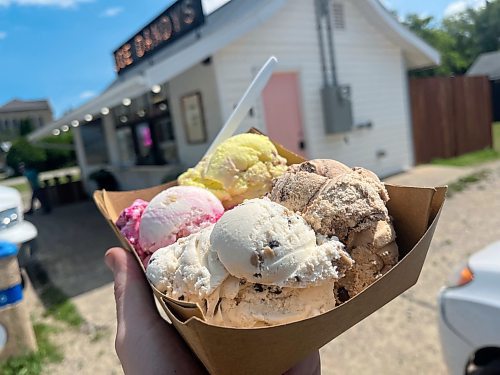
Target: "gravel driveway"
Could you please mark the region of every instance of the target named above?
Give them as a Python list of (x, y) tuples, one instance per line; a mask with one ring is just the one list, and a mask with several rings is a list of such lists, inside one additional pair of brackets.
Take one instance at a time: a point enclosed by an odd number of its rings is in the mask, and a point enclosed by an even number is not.
[[(446, 372), (441, 354), (437, 328), (437, 305), (436, 296), (452, 270), (474, 252), (492, 242), (500, 239), (500, 161), (487, 166), (492, 170), (489, 177), (447, 200), (430, 249), (424, 268), (417, 285), (321, 349), (323, 374), (442, 374)], [(45, 374), (105, 374), (122, 373), (114, 351), (115, 312), (110, 275), (101, 263), (105, 248), (116, 242), (90, 202), (57, 209), (52, 216), (34, 218), (41, 237), (40, 256), (46, 261), (55, 282), (74, 297), (72, 299), (88, 323), (84, 329), (59, 332), (55, 337), (56, 342), (64, 347), (65, 359), (61, 364), (47, 366)], [(92, 330), (87, 327), (98, 327), (104, 334), (101, 340), (92, 340)], [(409, 184), (421, 185), (417, 174)]]

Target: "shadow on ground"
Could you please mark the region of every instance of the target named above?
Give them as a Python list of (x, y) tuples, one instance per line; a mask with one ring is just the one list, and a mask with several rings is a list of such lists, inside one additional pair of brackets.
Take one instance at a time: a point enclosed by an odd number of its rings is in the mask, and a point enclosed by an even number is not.
[(104, 285), (112, 281), (112, 274), (106, 267), (103, 260), (106, 249), (118, 245), (118, 241), (109, 227), (98, 211), (93, 202), (89, 201), (55, 208), (50, 214), (43, 214), (39, 211), (25, 218), (38, 228), (38, 235), (32, 268), (27, 270), (35, 288), (39, 293), (48, 290), (55, 290), (62, 295), (69, 297), (73, 297)]

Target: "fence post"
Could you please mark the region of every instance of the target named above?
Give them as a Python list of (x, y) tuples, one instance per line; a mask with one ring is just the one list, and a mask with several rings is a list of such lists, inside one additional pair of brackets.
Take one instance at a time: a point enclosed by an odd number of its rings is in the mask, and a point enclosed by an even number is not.
[(37, 350), (36, 340), (26, 304), (23, 299), (22, 280), (17, 259), (17, 253), (18, 251), (17, 246), (8, 242), (0, 241), (0, 361), (13, 357), (31, 353)]

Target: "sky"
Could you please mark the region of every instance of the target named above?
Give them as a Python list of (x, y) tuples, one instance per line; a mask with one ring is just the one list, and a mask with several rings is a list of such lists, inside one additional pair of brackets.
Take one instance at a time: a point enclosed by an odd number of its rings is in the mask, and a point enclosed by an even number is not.
[[(0, 105), (14, 98), (26, 100), (48, 98), (57, 117), (95, 96), (114, 80), (115, 76), (112, 52), (142, 27), (170, 5), (174, 0), (0, 0)], [(387, 8), (395, 10), (401, 15), (412, 13), (434, 16), (438, 19), (462, 10), (469, 6), (477, 7), (483, 4), (485, 0), (381, 0)], [(202, 0), (205, 12), (209, 13), (228, 0)]]

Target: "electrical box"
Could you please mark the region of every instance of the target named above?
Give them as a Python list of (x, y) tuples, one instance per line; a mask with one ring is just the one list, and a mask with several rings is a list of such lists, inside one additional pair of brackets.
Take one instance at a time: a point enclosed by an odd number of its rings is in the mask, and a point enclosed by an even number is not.
[(352, 105), (350, 96), (350, 86), (325, 85), (321, 90), (323, 110), (323, 115), (326, 133), (331, 134), (344, 133), (352, 130), (353, 124)]

